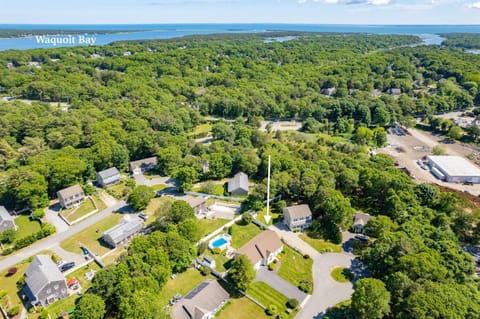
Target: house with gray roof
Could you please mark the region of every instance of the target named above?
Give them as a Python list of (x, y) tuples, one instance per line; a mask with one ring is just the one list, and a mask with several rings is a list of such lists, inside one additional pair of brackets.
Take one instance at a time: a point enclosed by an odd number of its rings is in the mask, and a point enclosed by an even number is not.
[(107, 169), (96, 173), (96, 179), (98, 184), (103, 187), (114, 184), (120, 182), (120, 173), (116, 167), (112, 167), (112, 168)]
[(354, 232), (357, 233), (363, 233), (365, 226), (368, 222), (370, 220), (374, 217), (368, 214), (362, 213), (355, 213), (353, 219), (354, 219), (352, 227)]
[(284, 225), (285, 223), (291, 231), (302, 231), (311, 226), (312, 220), (312, 213), (308, 205), (304, 204), (300, 205), (286, 207), (283, 210)]
[(248, 175), (242, 172), (240, 172), (236, 174), (235, 173), (234, 177), (229, 180), (228, 185), (228, 192), (230, 195), (237, 196), (241, 196), (248, 195), (249, 191), (249, 186)]
[(77, 184), (61, 190), (57, 192), (57, 194), (61, 207), (65, 208), (69, 208), (75, 205), (79, 204), (85, 199), (85, 195), (83, 190), (79, 184)]
[(131, 238), (136, 234), (140, 232), (143, 228), (143, 224), (139, 219), (129, 220), (123, 219), (119, 224), (108, 230), (104, 233), (102, 237), (105, 242), (114, 248), (120, 244)]
[(14, 217), (10, 215), (4, 206), (0, 206), (0, 233), (1, 233), (9, 229), (17, 230), (17, 227), (14, 221)]
[(151, 158), (140, 159), (142, 160), (133, 161), (129, 163), (130, 169), (133, 175), (138, 175), (151, 170), (154, 169), (158, 162), (157, 157), (149, 157)]
[(62, 274), (49, 255), (37, 255), (30, 264), (25, 273), (25, 281), (26, 285), (24, 290), (32, 305), (39, 306), (46, 306), (58, 300), (68, 296), (67, 284), (64, 275)]
[(215, 314), (225, 305), (229, 298), (228, 292), (215, 280), (208, 280), (203, 282), (195, 288), (182, 299), (173, 306), (173, 319), (207, 319), (214, 318)]

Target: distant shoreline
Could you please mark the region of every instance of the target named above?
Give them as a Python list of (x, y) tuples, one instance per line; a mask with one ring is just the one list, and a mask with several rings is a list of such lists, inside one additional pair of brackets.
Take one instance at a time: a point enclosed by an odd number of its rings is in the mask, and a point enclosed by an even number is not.
[(4, 29), (0, 28), (0, 38), (8, 39), (21, 38), (30, 38), (36, 36), (61, 36), (70, 35), (93, 34), (98, 34), (96, 35), (105, 34), (125, 34), (137, 32), (140, 30), (95, 30), (81, 29), (77, 30), (55, 29)]

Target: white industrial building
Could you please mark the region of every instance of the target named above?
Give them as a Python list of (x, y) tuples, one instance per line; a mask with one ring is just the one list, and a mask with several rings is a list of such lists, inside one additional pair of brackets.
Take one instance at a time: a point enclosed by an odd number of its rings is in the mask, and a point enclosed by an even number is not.
[(428, 156), (427, 161), (432, 173), (439, 179), (447, 182), (456, 183), (464, 183), (466, 182), (478, 184), (480, 183), (480, 168), (470, 162), (466, 159), (462, 157), (456, 156)]

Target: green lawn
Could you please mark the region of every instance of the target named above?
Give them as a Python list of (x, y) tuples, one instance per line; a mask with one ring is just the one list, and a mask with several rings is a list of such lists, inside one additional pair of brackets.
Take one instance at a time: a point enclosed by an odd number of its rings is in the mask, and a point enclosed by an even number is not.
[(341, 283), (345, 283), (350, 282), (349, 278), (345, 275), (345, 271), (349, 271), (346, 268), (342, 267), (336, 267), (331, 271), (331, 275), (334, 280)]
[(225, 272), (231, 266), (230, 264), (232, 260), (223, 255), (223, 251), (221, 254), (214, 254), (209, 251), (206, 254), (214, 259), (216, 263), (216, 267), (215, 270), (217, 270), (219, 272)]
[(170, 299), (177, 294), (185, 295), (192, 290), (202, 282), (208, 278), (201, 275), (199, 271), (195, 269), (189, 269), (183, 273), (177, 274), (177, 277), (174, 279), (170, 279), (166, 284), (161, 290), (159, 296), (159, 300), (161, 305), (165, 305), (169, 304)]
[[(58, 301), (53, 304), (49, 305), (46, 309), (50, 315), (52, 319), (61, 318), (60, 315), (63, 311), (67, 311), (67, 312), (74, 309), (75, 308), (75, 304), (76, 300), (80, 297), (76, 294), (73, 294), (66, 298)], [(30, 315), (29, 318), (31, 317), (36, 318), (38, 317), (35, 315)]]
[(31, 220), (29, 216), (30, 215), (21, 215), (16, 218), (15, 219), (15, 224), (17, 225), (18, 229), (17, 233), (16, 234), (16, 239), (19, 239), (25, 237), (29, 235), (37, 232), (41, 230), (41, 225), (39, 221), (37, 220)]
[(201, 124), (195, 127), (195, 129), (191, 132), (187, 134), (190, 136), (204, 135), (207, 136), (210, 132), (212, 128), (212, 124), (210, 123), (204, 123), (206, 124)]
[(203, 220), (199, 220), (199, 228), (200, 226), (202, 236), (205, 236), (209, 234), (229, 222), (229, 220), (225, 219), (201, 219)]
[(311, 246), (319, 252), (321, 253), (332, 252), (340, 253), (342, 250), (342, 246), (320, 239), (314, 238), (310, 236), (306, 233), (302, 233), (304, 234), (300, 234), (300, 238)]
[(69, 222), (73, 222), (82, 217), (94, 211), (96, 208), (94, 204), (93, 199), (89, 198), (86, 198), (80, 205), (78, 208), (75, 208), (67, 210), (63, 210), (59, 213), (69, 221)]
[(108, 187), (106, 189), (107, 193), (108, 193), (112, 196), (118, 199), (122, 199), (126, 197), (131, 190), (131, 188), (126, 186), (125, 182), (123, 181), (121, 182), (116, 184)]
[(232, 234), (232, 245), (233, 247), (238, 249), (240, 248), (257, 235), (261, 233), (262, 231), (259, 227), (252, 223), (251, 223), (247, 225), (242, 225), (235, 223), (232, 227), (231, 236)]
[(152, 185), (152, 189), (155, 191), (159, 191), (163, 190), (169, 186), (165, 184), (158, 184), (153, 186)]
[[(100, 240), (102, 236), (103, 232), (116, 225), (123, 218), (123, 214), (118, 213), (114, 213), (109, 216), (96, 224), (80, 232), (60, 243), (61, 247), (66, 250), (75, 253), (83, 253), (80, 247), (80, 243), (86, 245), (92, 252), (97, 254), (101, 256), (102, 255), (110, 250), (110, 248), (104, 245)], [(98, 232), (96, 231), (98, 228)]]
[[(288, 298), (265, 283), (263, 282), (256, 282), (248, 289), (247, 293), (261, 303), (266, 307), (273, 305), (277, 308), (277, 314), (281, 314), (287, 316), (286, 309), (287, 309), (286, 305)], [(288, 317), (293, 318), (295, 314), (293, 311)]]
[(227, 303), (217, 314), (214, 318), (221, 319), (233, 319), (231, 318), (239, 319), (266, 318), (268, 317), (265, 313), (263, 309), (245, 297), (240, 298), (231, 298)]
[(155, 198), (151, 200), (149, 204), (145, 210), (144, 213), (148, 215), (148, 218), (146, 222), (147, 225), (153, 222), (155, 218), (155, 212), (159, 209), (163, 209), (161, 208), (170, 205), (176, 200), (171, 197), (167, 196), (163, 196), (161, 197)]
[(262, 211), (258, 212), (256, 219), (262, 223), (267, 225), (272, 225), (270, 224), (275, 223), (283, 220), (283, 215), (279, 213), (273, 213), (271, 209), (270, 210), (270, 214), (269, 214), (271, 217), (270, 222), (267, 224), (265, 219), (264, 217), (266, 214), (266, 206)]
[(311, 258), (306, 259), (300, 254), (295, 251), (291, 248), (285, 245), (284, 248), (284, 252), (281, 257), (281, 266), (277, 274), (297, 287), (302, 280), (308, 280), (312, 283), (312, 268), (313, 262)]
[[(214, 181), (216, 184), (212, 194), (210, 195), (224, 196), (224, 190), (225, 192), (224, 185), (223, 187), (224, 182), (220, 181)], [(195, 192), (202, 192), (202, 186), (198, 186), (200, 187), (196, 187), (192, 188), (192, 191)], [(200, 184), (203, 185), (204, 183)]]

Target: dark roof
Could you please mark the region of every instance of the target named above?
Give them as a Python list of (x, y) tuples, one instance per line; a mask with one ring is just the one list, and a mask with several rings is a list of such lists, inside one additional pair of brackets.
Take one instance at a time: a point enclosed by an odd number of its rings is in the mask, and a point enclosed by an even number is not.
[(35, 296), (48, 284), (55, 281), (65, 281), (65, 278), (53, 261), (49, 255), (37, 255), (30, 264), (25, 273), (26, 276), (25, 281), (31, 293)]
[(72, 196), (74, 196), (81, 193), (82, 194), (83, 194), (83, 190), (79, 184), (77, 184), (61, 190), (57, 192), (57, 195), (62, 197), (63, 198), (68, 198)]
[(173, 310), (173, 319), (200, 319), (204, 317), (204, 315), (213, 311), (229, 298), (228, 292), (215, 280), (208, 280), (203, 282), (195, 288), (185, 297), (175, 304)]
[(112, 176), (118, 175), (119, 173), (118, 169), (116, 167), (112, 167), (105, 170), (101, 171), (97, 173), (102, 179), (104, 179), (108, 178)]
[(291, 219), (298, 218), (313, 216), (312, 215), (311, 211), (308, 205), (304, 204), (300, 205), (287, 207), (284, 208), (283, 213), (289, 215)]
[(249, 188), (248, 175), (242, 172), (238, 172), (234, 177), (229, 180), (228, 185), (228, 192), (230, 192), (234, 191), (238, 189), (242, 189), (248, 192)]

